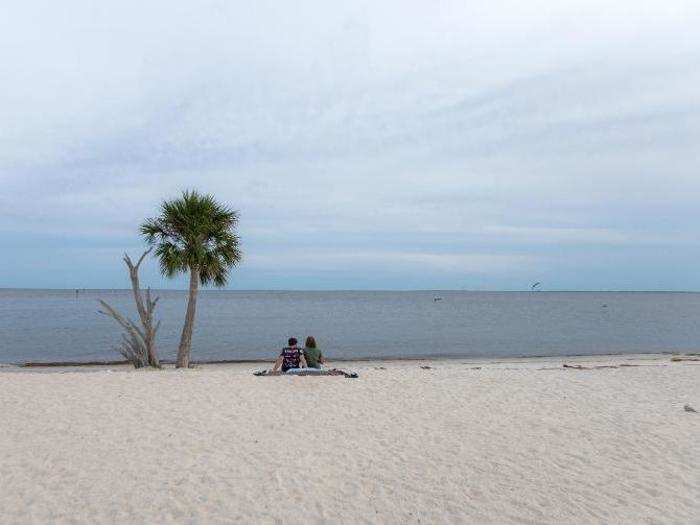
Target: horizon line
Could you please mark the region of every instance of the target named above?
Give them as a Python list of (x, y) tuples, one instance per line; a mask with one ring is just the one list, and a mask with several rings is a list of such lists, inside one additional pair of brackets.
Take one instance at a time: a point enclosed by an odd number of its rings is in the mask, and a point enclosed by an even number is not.
[[(700, 290), (645, 289), (561, 289), (541, 290), (519, 289), (468, 289), (446, 288), (419, 288), (411, 289), (407, 288), (367, 289), (347, 289), (343, 288), (333, 289), (274, 288), (244, 289), (214, 288), (201, 288), (198, 292), (240, 292), (244, 293), (251, 292), (402, 292), (406, 293), (415, 292), (457, 292), (480, 293), (521, 293), (525, 292), (534, 294), (549, 293), (700, 293)], [(76, 291), (80, 292), (97, 291), (131, 291), (131, 288), (62, 288), (32, 287), (0, 287), (0, 291)], [(149, 288), (153, 291), (189, 292), (187, 288)], [(142, 288), (144, 291), (148, 288)]]

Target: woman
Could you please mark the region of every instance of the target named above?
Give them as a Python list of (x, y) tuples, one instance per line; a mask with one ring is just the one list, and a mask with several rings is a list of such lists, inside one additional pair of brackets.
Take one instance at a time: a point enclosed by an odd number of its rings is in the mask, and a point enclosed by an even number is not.
[(303, 351), (304, 356), (306, 363), (309, 368), (314, 368), (318, 369), (322, 368), (321, 365), (327, 363), (323, 356), (321, 352), (317, 347), (316, 340), (311, 336), (307, 336), (305, 343), (305, 347)]

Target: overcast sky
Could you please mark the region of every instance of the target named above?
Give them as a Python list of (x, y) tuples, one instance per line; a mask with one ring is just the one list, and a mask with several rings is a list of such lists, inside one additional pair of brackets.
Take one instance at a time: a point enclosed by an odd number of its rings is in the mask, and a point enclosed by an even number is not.
[[(531, 282), (542, 281), (544, 289), (655, 289), (700, 290), (700, 7), (698, 0), (553, 0), (305, 2), (166, 1), (22, 1), (0, 3), (0, 287), (125, 287), (129, 285), (120, 257), (121, 252), (140, 253), (139, 222), (156, 213), (160, 202), (189, 187), (212, 193), (240, 212), (244, 262), (229, 286), (236, 289), (527, 289)], [(184, 280), (164, 281), (150, 261), (143, 279), (156, 287), (182, 287)]]

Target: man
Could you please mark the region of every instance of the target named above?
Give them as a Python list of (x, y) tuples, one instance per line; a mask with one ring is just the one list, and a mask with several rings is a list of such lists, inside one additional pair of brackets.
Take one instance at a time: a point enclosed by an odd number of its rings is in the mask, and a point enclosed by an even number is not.
[(282, 372), (286, 372), (291, 369), (306, 368), (307, 364), (302, 351), (297, 345), (298, 341), (293, 337), (288, 339), (288, 347), (283, 348), (273, 367), (273, 372), (276, 372), (281, 366)]

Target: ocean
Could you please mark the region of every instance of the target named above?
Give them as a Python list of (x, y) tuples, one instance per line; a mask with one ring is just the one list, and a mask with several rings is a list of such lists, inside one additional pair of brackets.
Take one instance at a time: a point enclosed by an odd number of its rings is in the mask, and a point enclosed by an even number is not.
[[(302, 340), (312, 334), (328, 358), (341, 358), (562, 356), (586, 354), (688, 352), (700, 350), (700, 293), (632, 292), (550, 292), (386, 291), (232, 291), (202, 290), (199, 297), (192, 351), (193, 361), (273, 358), (290, 335)], [(136, 319), (130, 290), (44, 290), (22, 290), (0, 289), (0, 363), (121, 360), (121, 356), (113, 349), (120, 339), (120, 328), (113, 320), (98, 313), (98, 299), (102, 299)], [(163, 321), (157, 343), (160, 358), (174, 359), (186, 305), (186, 292), (166, 290), (155, 292), (161, 298), (155, 316)]]

